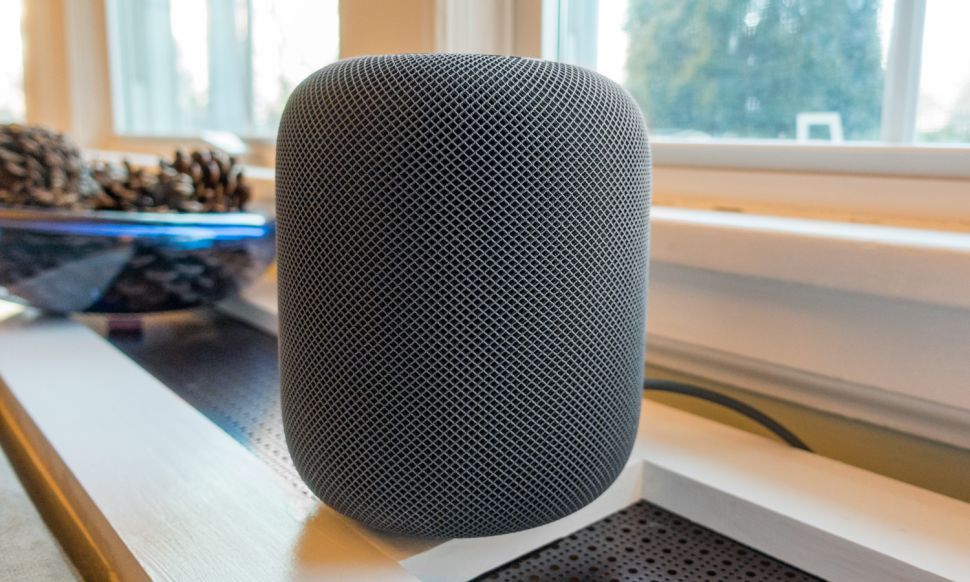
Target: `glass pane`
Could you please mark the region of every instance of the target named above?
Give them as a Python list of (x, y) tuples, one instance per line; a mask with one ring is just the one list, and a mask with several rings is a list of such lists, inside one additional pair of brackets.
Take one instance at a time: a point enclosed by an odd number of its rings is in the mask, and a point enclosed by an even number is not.
[(339, 44), (338, 0), (283, 0), (273, 1), (257, 0), (252, 3), (253, 15), (253, 61), (255, 121), (257, 133), (275, 133), (286, 98), (295, 86), (313, 71), (338, 58)]
[(970, 143), (970, 29), (970, 2), (937, 0), (927, 2), (917, 117), (917, 140), (931, 142)]
[(223, 130), (246, 136), (273, 136), (287, 95), (306, 75), (338, 58), (338, 0), (113, 0), (110, 5), (111, 42), (115, 120), (119, 133), (131, 135), (197, 135), (207, 130)]
[(624, 84), (643, 107), (653, 134), (687, 139), (819, 139), (827, 141), (879, 139), (885, 69), (893, 5), (892, 0), (759, 0), (737, 1), (686, 0), (600, 0), (597, 18), (596, 68)]
[(0, 122), (20, 121), (24, 119), (23, 60), (22, 14), (23, 6), (23, 0), (0, 0)]

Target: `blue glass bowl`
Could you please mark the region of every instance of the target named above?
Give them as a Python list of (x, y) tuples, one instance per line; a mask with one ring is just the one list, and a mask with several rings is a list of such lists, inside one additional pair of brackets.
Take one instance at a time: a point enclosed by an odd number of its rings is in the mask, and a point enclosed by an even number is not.
[(265, 271), (275, 256), (275, 221), (257, 213), (193, 214), (134, 213), (111, 211), (84, 212), (28, 209), (0, 209), (0, 297), (58, 313), (146, 313), (190, 308), (211, 304), (237, 292)]

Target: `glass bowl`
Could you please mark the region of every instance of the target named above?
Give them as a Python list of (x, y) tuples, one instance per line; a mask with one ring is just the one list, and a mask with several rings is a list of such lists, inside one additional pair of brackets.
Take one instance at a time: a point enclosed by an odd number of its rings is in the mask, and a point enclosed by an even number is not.
[(111, 211), (74, 211), (0, 208), (0, 297), (56, 313), (141, 313), (193, 308), (213, 303), (231, 295), (262, 274), (275, 256), (275, 221), (261, 214), (248, 212), (209, 214), (138, 213)]

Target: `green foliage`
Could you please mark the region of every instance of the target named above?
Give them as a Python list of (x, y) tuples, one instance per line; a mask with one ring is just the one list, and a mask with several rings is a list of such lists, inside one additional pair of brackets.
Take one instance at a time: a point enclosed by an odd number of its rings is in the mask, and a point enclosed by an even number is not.
[(881, 0), (630, 0), (627, 25), (630, 41), (627, 65), (627, 87), (642, 105), (655, 134), (691, 130), (719, 137), (793, 139), (796, 131), (796, 115), (800, 112), (834, 111), (841, 114), (846, 139), (878, 139), (884, 78), (878, 20)]

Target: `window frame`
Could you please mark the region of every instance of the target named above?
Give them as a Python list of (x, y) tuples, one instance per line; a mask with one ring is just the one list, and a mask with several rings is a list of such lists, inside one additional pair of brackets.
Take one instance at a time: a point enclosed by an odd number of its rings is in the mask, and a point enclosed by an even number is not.
[[(120, 128), (126, 125), (125, 118), (132, 112), (123, 107), (113, 107), (112, 115), (114, 132), (118, 137), (136, 140), (200, 140), (210, 131), (231, 133), (250, 146), (261, 148), (275, 141), (275, 129), (262, 124), (255, 107), (258, 100), (258, 93), (253, 83), (256, 74), (253, 65), (253, 0), (203, 0), (202, 4), (207, 6), (210, 16), (208, 46), (209, 103), (206, 117), (211, 127), (178, 131), (174, 118), (165, 120), (166, 131), (152, 133)], [(142, 22), (141, 18), (132, 18), (131, 9), (119, 0), (103, 0), (105, 5), (112, 95), (115, 103), (121, 103), (128, 99), (132, 84), (124, 81), (133, 75), (124, 69), (131, 66), (122, 56), (134, 57), (131, 61), (152, 63), (154, 55), (139, 43), (122, 47), (127, 35), (120, 32), (132, 24)], [(165, 98), (175, 89), (174, 80), (160, 72), (165, 68), (149, 66), (141, 75), (152, 77), (149, 86), (163, 88), (160, 92)], [(164, 118), (172, 116), (172, 111), (164, 106), (145, 117)], [(248, 5), (250, 12), (245, 19), (238, 18), (239, 13), (234, 11)], [(241, 26), (248, 27), (248, 36), (237, 35), (236, 30)], [(165, 58), (155, 60), (153, 64), (165, 63)], [(223, 16), (236, 15), (237, 21)], [(137, 9), (145, 9), (141, 4), (136, 4)]]
[[(918, 100), (923, 27), (925, 20), (926, 0), (896, 0), (883, 99), (882, 141), (845, 143), (803, 142), (784, 140), (681, 140), (660, 136), (651, 139), (656, 164), (661, 165), (779, 171), (852, 173), (950, 178), (970, 178), (970, 145), (926, 145), (914, 141)], [(591, 57), (582, 50), (591, 43), (566, 38), (569, 12), (578, 4), (588, 8), (601, 0), (542, 0), (542, 58), (563, 59), (591, 66)]]
[[(907, 91), (888, 90), (884, 94), (884, 114), (897, 120), (896, 124), (884, 123), (884, 142), (840, 144), (770, 140), (733, 140), (688, 141), (659, 137), (652, 139), (654, 174), (654, 203), (658, 205), (769, 215), (904, 226), (933, 230), (970, 231), (970, 205), (965, 202), (970, 190), (970, 147), (905, 142), (915, 128), (920, 58), (904, 46), (920, 46), (926, 0), (897, 0), (895, 18), (909, 26), (894, 26), (887, 85), (908, 87)], [(541, 46), (543, 58), (555, 57), (561, 53), (561, 6), (574, 0), (542, 0)]]

